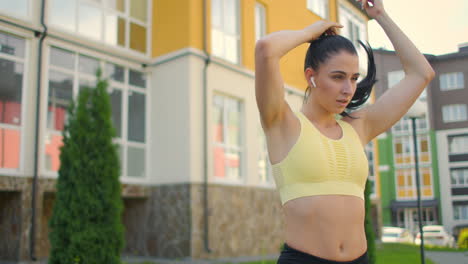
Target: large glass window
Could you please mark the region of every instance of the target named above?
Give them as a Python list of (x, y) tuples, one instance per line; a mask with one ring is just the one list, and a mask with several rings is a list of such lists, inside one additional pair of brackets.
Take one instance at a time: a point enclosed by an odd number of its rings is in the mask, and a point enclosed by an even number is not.
[(13, 169), (18, 171), (20, 167), (21, 133), (22, 123), (22, 102), (24, 82), (25, 55), (26, 43), (24, 39), (0, 32), (0, 169)]
[[(397, 199), (415, 199), (417, 195), (416, 175), (416, 172), (414, 168), (403, 168), (401, 169), (396, 169), (397, 195)], [(433, 196), (432, 179), (432, 171), (430, 167), (423, 167), (419, 169), (419, 175), (421, 192), (421, 196), (429, 198)]]
[(458, 204), (454, 203), (453, 206), (453, 210), (454, 220), (468, 220), (468, 204)]
[(256, 41), (257, 41), (261, 38), (266, 35), (266, 13), (265, 6), (262, 4), (257, 2), (255, 6), (255, 27)]
[(60, 165), (59, 155), (62, 144), (62, 137), (61, 133), (67, 120), (67, 109), (72, 99), (76, 97), (81, 87), (94, 87), (96, 80), (95, 75), (97, 68), (103, 68), (104, 76), (109, 82), (108, 93), (109, 91), (112, 113), (112, 120), (116, 133), (115, 143), (119, 145), (119, 153), (121, 157), (122, 176), (135, 177), (145, 177), (147, 140), (146, 131), (146, 93), (147, 81), (145, 73), (83, 54), (55, 47), (50, 47), (50, 57), (48, 95), (47, 126), (44, 167), (48, 172), (57, 172)]
[[(366, 33), (366, 22), (361, 18), (344, 6), (341, 5), (339, 9), (339, 17), (340, 23), (345, 26), (342, 30), (342, 34), (347, 38), (353, 42), (356, 47), (359, 47), (358, 40), (367, 40)], [(360, 67), (366, 66), (360, 64)]]
[(0, 1), (0, 12), (4, 13), (4, 14), (22, 17), (24, 18), (28, 17), (30, 1), (28, 0), (15, 0), (13, 1), (4, 0)]
[[(414, 164), (414, 145), (412, 136), (399, 136), (394, 138), (394, 158), (396, 166), (403, 165)], [(417, 136), (418, 144), (418, 156), (419, 162), (424, 163), (430, 163), (430, 153), (429, 136), (427, 135), (421, 134)]]
[(452, 122), (457, 122), (464, 121), (468, 120), (467, 105), (465, 104), (455, 104), (451, 105), (444, 105), (442, 108), (442, 112), (443, 120), (445, 123)]
[(321, 17), (326, 19), (327, 18), (328, 18), (329, 9), (328, 4), (328, 0), (307, 0), (307, 8)]
[(258, 131), (258, 140), (259, 144), (258, 145), (259, 149), (258, 162), (258, 172), (259, 178), (261, 183), (272, 183), (272, 167), (270, 162), (268, 153), (266, 140), (265, 135), (261, 126), (259, 126)]
[(468, 168), (452, 168), (451, 170), (450, 168), (451, 183), (451, 187), (468, 187)]
[(451, 73), (441, 74), (439, 78), (440, 82), (440, 87), (441, 91), (446, 91), (450, 90), (463, 89), (464, 87), (464, 76), (462, 72), (453, 72), (455, 73)]
[[(396, 134), (405, 134), (412, 133), (413, 129), (412, 126), (412, 122), (410, 118), (404, 117), (398, 121), (392, 128), (393, 132)], [(417, 132), (428, 131), (428, 123), (427, 116), (424, 117), (426, 118), (420, 118), (416, 119), (416, 128)]]
[(213, 99), (213, 121), (212, 125), (213, 137), (214, 176), (219, 179), (234, 180), (240, 180), (242, 175), (243, 142), (242, 133), (243, 135), (242, 120), (242, 106), (240, 101), (233, 98), (220, 95), (215, 95)]
[(464, 154), (468, 153), (468, 135), (459, 135), (455, 136), (451, 136), (448, 138), (449, 150), (449, 154)]
[(212, 0), (212, 4), (211, 8), (212, 12), (212, 29), (211, 33), (212, 43), (212, 47), (211, 45), (213, 55), (220, 57), (230, 62), (237, 64), (239, 63), (240, 45), (239, 14), (239, 0)]
[(78, 33), (89, 38), (104, 42), (113, 45), (131, 49), (139, 52), (146, 53), (148, 49), (147, 45), (149, 21), (149, 17), (148, 12), (149, 8), (149, 0), (103, 0), (99, 1), (79, 0), (69, 0), (65, 1), (59, 0), (51, 0), (50, 9), (50, 19), (52, 25), (74, 33)]

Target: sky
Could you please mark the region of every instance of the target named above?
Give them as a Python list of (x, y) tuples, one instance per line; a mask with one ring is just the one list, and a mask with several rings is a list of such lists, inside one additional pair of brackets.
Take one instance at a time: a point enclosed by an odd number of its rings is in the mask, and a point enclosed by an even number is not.
[[(393, 20), (413, 42), (420, 51), (426, 54), (438, 55), (456, 52), (458, 51), (458, 45), (462, 43), (468, 43), (468, 0), (445, 0), (441, 1), (433, 0), (384, 0), (384, 6), (387, 12)], [(373, 48), (383, 48), (394, 51), (393, 47), (382, 29), (374, 19), (368, 23), (369, 42)]]

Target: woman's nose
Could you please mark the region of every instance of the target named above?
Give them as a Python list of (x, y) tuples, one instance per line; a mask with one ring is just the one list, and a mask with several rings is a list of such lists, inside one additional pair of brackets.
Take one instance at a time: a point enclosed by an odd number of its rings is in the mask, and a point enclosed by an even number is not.
[(345, 82), (345, 83), (342, 88), (342, 93), (344, 94), (348, 94), (346, 95), (352, 94), (353, 86), (353, 84), (349, 81)]

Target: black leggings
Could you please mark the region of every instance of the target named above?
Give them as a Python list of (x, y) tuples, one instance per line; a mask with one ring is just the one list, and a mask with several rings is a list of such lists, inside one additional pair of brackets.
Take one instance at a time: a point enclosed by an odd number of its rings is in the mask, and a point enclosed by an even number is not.
[(324, 259), (304, 252), (299, 251), (290, 247), (285, 243), (284, 248), (281, 252), (280, 256), (276, 264), (368, 264), (368, 258), (367, 251), (361, 256), (356, 259), (349, 261), (336, 261)]

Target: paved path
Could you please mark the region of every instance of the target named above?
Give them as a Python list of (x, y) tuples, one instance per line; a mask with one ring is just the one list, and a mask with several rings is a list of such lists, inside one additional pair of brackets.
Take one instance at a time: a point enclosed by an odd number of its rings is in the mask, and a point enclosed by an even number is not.
[(468, 252), (449, 252), (429, 251), (425, 251), (425, 253), (426, 257), (434, 261), (435, 263), (440, 264), (468, 264)]

